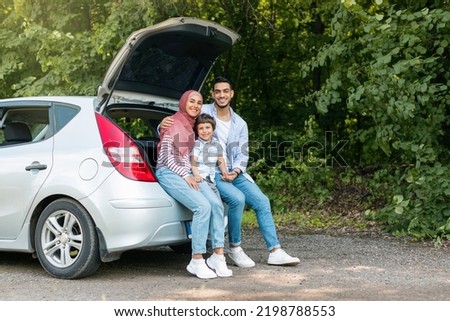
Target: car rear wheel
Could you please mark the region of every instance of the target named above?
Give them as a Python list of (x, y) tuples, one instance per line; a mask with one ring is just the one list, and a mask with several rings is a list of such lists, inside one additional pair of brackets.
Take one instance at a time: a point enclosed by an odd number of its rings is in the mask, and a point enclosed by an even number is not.
[(58, 278), (71, 279), (77, 279), (89, 276), (97, 271), (101, 263), (99, 255), (99, 249), (98, 238), (93, 221), (87, 211), (78, 203), (70, 199), (61, 199), (53, 202), (46, 207), (40, 216), (36, 227), (35, 238), (36, 253), (39, 260), (44, 269), (50, 274)]

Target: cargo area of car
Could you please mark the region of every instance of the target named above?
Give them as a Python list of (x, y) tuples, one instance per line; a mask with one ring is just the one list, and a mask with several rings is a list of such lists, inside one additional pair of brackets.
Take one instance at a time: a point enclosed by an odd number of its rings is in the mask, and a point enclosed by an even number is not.
[(115, 104), (108, 106), (104, 113), (107, 117), (111, 119), (120, 127), (137, 143), (139, 147), (145, 154), (146, 161), (153, 169), (156, 167), (157, 157), (157, 146), (159, 142), (159, 136), (158, 127), (163, 118), (171, 115), (176, 111), (156, 106), (148, 106), (129, 104)]
[(157, 162), (157, 146), (159, 142), (159, 138), (150, 138), (144, 137), (139, 139), (135, 139), (136, 142), (144, 153), (146, 161), (153, 169), (155, 169)]

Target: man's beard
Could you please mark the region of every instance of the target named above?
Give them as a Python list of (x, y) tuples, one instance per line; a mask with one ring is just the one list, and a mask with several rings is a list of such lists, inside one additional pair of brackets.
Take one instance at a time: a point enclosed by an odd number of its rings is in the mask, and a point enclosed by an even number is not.
[(222, 109), (223, 109), (229, 106), (229, 103), (228, 103), (224, 105), (220, 105), (217, 103), (215, 103), (216, 106)]

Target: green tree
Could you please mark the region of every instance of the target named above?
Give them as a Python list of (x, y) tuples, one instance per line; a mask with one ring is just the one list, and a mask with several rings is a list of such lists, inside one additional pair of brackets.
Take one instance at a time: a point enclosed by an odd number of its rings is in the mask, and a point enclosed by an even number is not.
[[(316, 57), (300, 66), (307, 77), (318, 65), (329, 69), (329, 75), (324, 81), (321, 88), (308, 96), (306, 101), (313, 102), (321, 113), (334, 116), (337, 109), (346, 113), (345, 122), (334, 124), (335, 128), (344, 128), (348, 131), (353, 148), (358, 156), (355, 164), (382, 166), (383, 170), (377, 175), (386, 195), (387, 206), (377, 216), (397, 232), (422, 237), (449, 235), (450, 195), (448, 172), (448, 162), (450, 158), (448, 144), (443, 143), (449, 135), (450, 74), (449, 69), (449, 43), (450, 13), (447, 1), (433, 1), (434, 9), (426, 7), (416, 11), (410, 10), (408, 0), (404, 7), (398, 4), (392, 6), (380, 0), (365, 7), (349, 0), (343, 2), (331, 23), (333, 42), (321, 48)], [(386, 189), (387, 182), (394, 184)], [(438, 186), (432, 182), (439, 182)]]
[(3, 97), (14, 96), (53, 95), (65, 94), (79, 95), (93, 95), (108, 65), (117, 51), (131, 32), (155, 22), (152, 1), (100, 1), (58, 0), (51, 1), (41, 0), (26, 1), (22, 0), (10, 0), (2, 3), (3, 21), (0, 25), (0, 38), (4, 44), (0, 49), (2, 60), (0, 68), (0, 77), (6, 85), (0, 93)]

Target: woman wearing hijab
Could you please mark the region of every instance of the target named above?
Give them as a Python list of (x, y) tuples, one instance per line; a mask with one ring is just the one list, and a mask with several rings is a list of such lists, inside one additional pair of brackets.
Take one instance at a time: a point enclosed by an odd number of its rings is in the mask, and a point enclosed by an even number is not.
[[(196, 182), (191, 173), (190, 154), (194, 146), (195, 136), (193, 129), (195, 118), (200, 114), (203, 102), (202, 96), (198, 91), (190, 90), (182, 95), (179, 102), (179, 111), (173, 115), (174, 123), (171, 127), (161, 130), (158, 148), (158, 157), (156, 169), (156, 175), (160, 184), (166, 192), (193, 212), (192, 227), (192, 257), (187, 269), (190, 273), (195, 275), (199, 278), (232, 277), (232, 271), (228, 269), (223, 253), (224, 243), (224, 222), (223, 217), (224, 209), (221, 201), (206, 182)], [(206, 244), (209, 232), (211, 236), (211, 242), (214, 253), (205, 261), (203, 255), (206, 251)]]

